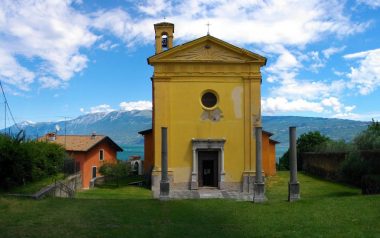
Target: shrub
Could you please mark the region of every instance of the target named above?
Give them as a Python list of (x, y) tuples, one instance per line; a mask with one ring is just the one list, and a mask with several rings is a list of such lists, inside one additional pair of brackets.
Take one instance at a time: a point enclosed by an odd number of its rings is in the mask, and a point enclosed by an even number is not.
[(38, 180), (44, 177), (54, 175), (61, 171), (63, 166), (63, 161), (65, 157), (65, 151), (61, 146), (44, 142), (24, 141), (18, 136), (14, 138), (6, 135), (0, 135), (0, 187), (4, 189), (9, 189), (15, 186)]
[[(301, 154), (305, 152), (314, 152), (318, 146), (327, 142), (331, 141), (331, 139), (330, 138), (323, 135), (318, 131), (312, 131), (314, 132), (310, 132), (302, 134), (297, 140), (297, 167), (299, 171), (302, 167), (302, 156)], [(289, 170), (289, 148), (280, 159), (279, 162), (279, 169), (282, 170)]]
[(289, 163), (289, 149), (280, 157), (278, 166), (278, 170), (287, 170), (291, 169), (288, 167), (290, 166)]
[(108, 181), (111, 177), (111, 179), (116, 179), (117, 185), (118, 187), (119, 185), (119, 180), (124, 177), (128, 175), (130, 170), (126, 163), (119, 160), (118, 161), (117, 163), (105, 163), (100, 167), (99, 172), (100, 173), (106, 177), (108, 177)]
[(366, 163), (360, 157), (360, 153), (355, 151), (356, 152), (351, 152), (346, 160), (342, 162), (341, 168), (339, 170), (339, 174), (343, 181), (356, 186), (360, 186), (361, 182), (362, 176), (366, 174), (368, 169)]
[(365, 131), (364, 131), (357, 136), (355, 137), (354, 142), (358, 149), (361, 150), (369, 150), (380, 149), (380, 123), (373, 120), (372, 121), (372, 122)]
[(324, 152), (322, 153), (331, 152), (335, 153), (338, 152), (349, 152), (354, 150), (355, 148), (355, 147), (352, 143), (348, 143), (343, 140), (333, 141), (335, 140), (329, 140), (315, 147), (315, 152)]
[(380, 194), (380, 175), (374, 175), (373, 174), (364, 176), (363, 175), (361, 187), (362, 189), (362, 194)]

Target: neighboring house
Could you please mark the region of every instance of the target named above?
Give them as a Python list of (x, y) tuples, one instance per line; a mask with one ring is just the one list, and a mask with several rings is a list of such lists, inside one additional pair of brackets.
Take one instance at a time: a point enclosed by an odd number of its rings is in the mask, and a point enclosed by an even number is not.
[(143, 136), (144, 136), (144, 164), (143, 162), (144, 167), (143, 170), (145, 175), (150, 175), (153, 169), (154, 165), (154, 161), (153, 156), (154, 156), (153, 143), (153, 138), (152, 129), (147, 129), (149, 130), (146, 130), (138, 132), (140, 134)]
[(88, 189), (90, 184), (90, 180), (98, 176), (100, 176), (99, 172), (99, 168), (105, 163), (117, 163), (117, 151), (124, 151), (118, 145), (107, 136), (94, 134), (90, 135), (57, 135), (54, 133), (49, 133), (42, 137), (39, 138), (40, 141), (45, 141), (62, 145), (65, 149), (69, 156), (71, 158), (75, 159), (76, 164), (79, 164), (80, 170), (82, 176), (82, 180), (83, 188)]
[(144, 162), (141, 158), (140, 156), (129, 156), (128, 162), (130, 163), (131, 168), (131, 172), (135, 174), (136, 175), (143, 175), (144, 173)]
[(269, 138), (274, 134), (263, 130), (262, 139), (262, 149), (263, 163), (263, 167), (264, 175), (267, 176), (272, 176), (276, 174), (276, 159), (275, 155), (276, 153), (275, 149), (275, 145), (281, 143), (279, 142)]
[[(186, 189), (196, 190), (202, 187), (214, 187), (219, 189), (232, 190), (252, 193), (253, 182), (256, 171), (256, 146), (254, 132), (254, 127), (261, 127), (261, 87), (262, 79), (260, 70), (266, 63), (266, 58), (250, 51), (237, 47), (212, 36), (207, 35), (189, 42), (173, 47), (174, 23), (163, 22), (154, 25), (156, 54), (148, 58), (148, 63), (155, 68), (151, 79), (153, 92), (153, 106), (152, 129), (140, 132), (145, 137), (145, 150), (144, 163), (146, 172), (152, 171), (152, 190), (158, 198), (161, 174), (161, 128), (166, 127), (168, 131), (168, 171), (171, 189)], [(275, 146), (276, 142), (270, 139), (271, 133), (263, 132), (263, 139), (263, 174), (272, 176), (275, 172)]]

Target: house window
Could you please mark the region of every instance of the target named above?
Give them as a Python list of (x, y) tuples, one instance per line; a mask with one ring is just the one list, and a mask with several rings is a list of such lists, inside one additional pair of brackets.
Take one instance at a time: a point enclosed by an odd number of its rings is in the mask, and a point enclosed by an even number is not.
[(102, 149), (100, 150), (99, 151), (99, 160), (103, 161), (104, 159), (104, 150)]
[(92, 168), (92, 178), (96, 178), (97, 172), (97, 168), (98, 167), (94, 166)]
[(216, 105), (218, 101), (218, 98), (215, 92), (211, 91), (207, 91), (202, 95), (201, 99), (201, 103), (204, 108), (209, 109), (213, 109)]

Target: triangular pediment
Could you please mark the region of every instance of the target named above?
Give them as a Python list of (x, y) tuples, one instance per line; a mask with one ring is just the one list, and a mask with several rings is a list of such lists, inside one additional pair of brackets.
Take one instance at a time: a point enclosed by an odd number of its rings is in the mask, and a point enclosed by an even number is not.
[(161, 53), (148, 58), (149, 65), (160, 62), (218, 62), (235, 63), (256, 62), (265, 66), (266, 58), (254, 53), (244, 49), (235, 46), (214, 37), (208, 35), (189, 42), (175, 47)]

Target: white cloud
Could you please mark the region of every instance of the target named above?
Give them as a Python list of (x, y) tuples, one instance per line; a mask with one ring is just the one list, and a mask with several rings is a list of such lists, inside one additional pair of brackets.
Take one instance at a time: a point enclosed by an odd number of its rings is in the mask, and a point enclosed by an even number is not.
[(319, 69), (325, 66), (325, 60), (321, 59), (318, 51), (312, 51), (308, 54), (311, 62), (312, 62), (309, 67), (312, 72), (318, 72)]
[(372, 8), (376, 8), (380, 7), (380, 0), (358, 0), (359, 3), (367, 5), (371, 7)]
[(350, 72), (346, 75), (351, 79), (350, 83), (350, 87), (358, 89), (360, 94), (367, 95), (375, 91), (380, 85), (380, 49), (371, 50), (345, 55), (344, 58), (349, 59), (355, 59), (358, 63), (358, 67), (351, 67)]
[[(102, 105), (95, 106), (90, 108), (90, 112), (88, 113), (106, 113), (111, 112), (116, 110), (112, 109), (110, 105), (106, 104), (100, 104)], [(82, 107), (81, 109), (83, 109)]]
[[(331, 98), (326, 98), (322, 100), (322, 105), (333, 108), (334, 112), (339, 113), (340, 113), (342, 108), (342, 104), (340, 103), (338, 98), (334, 97), (329, 97)], [(349, 108), (351, 112), (355, 107), (346, 107), (348, 111)]]
[(121, 110), (125, 111), (140, 110), (152, 110), (152, 102), (148, 101), (134, 101), (130, 102), (124, 102), (120, 103), (120, 106)]
[(276, 98), (271, 98), (263, 99), (262, 102), (262, 110), (264, 114), (272, 114), (284, 112), (300, 112), (298, 111), (307, 112), (315, 112), (320, 113), (324, 110), (322, 106), (318, 103), (308, 101), (301, 99), (293, 100), (289, 100), (283, 97), (274, 97)]
[(106, 33), (107, 32), (123, 40), (128, 47), (132, 47), (137, 44), (141, 45), (151, 43), (154, 39), (153, 24), (158, 22), (158, 19), (152, 19), (148, 18), (144, 19), (137, 19), (133, 17), (127, 12), (119, 8), (108, 10), (102, 10), (92, 14), (92, 22), (91, 24), (94, 29), (100, 30)]
[[(268, 82), (280, 83), (279, 87), (273, 91), (271, 97), (279, 97), (286, 95), (287, 100), (302, 100), (309, 101), (319, 97), (330, 97), (332, 91), (343, 87), (339, 81), (331, 83), (317, 82), (296, 79), (300, 69), (305, 68), (303, 61), (309, 64), (308, 69), (316, 72), (326, 64), (321, 55), (328, 59), (332, 54), (344, 49), (332, 47), (320, 52), (313, 51), (305, 54), (305, 59), (300, 52), (306, 45), (320, 40), (329, 35), (345, 36), (364, 31), (368, 23), (355, 23), (345, 11), (345, 1), (293, 0), (275, 1), (277, 0), (259, 1), (240, 0), (232, 1), (221, 0), (165, 1), (161, 0), (130, 2), (132, 6), (128, 8), (101, 9), (96, 12), (83, 13), (75, 8), (74, 4), (83, 4), (80, 0), (51, 1), (35, 0), (16, 1), (4, 0), (0, 2), (0, 50), (7, 50), (9, 62), (13, 60), (12, 64), (0, 62), (0, 74), (7, 73), (4, 81), (26, 91), (36, 78), (43, 88), (55, 88), (66, 84), (75, 74), (84, 70), (87, 66), (89, 59), (81, 49), (92, 48), (97, 40), (103, 40), (96, 47), (107, 51), (117, 46), (114, 42), (105, 37), (107, 33), (120, 39), (129, 47), (144, 44), (151, 44), (154, 39), (153, 24), (163, 20), (164, 15), (168, 21), (175, 23), (175, 39), (182, 41), (205, 35), (207, 31), (206, 23), (211, 22), (210, 33), (224, 40), (240, 45), (260, 44), (264, 52), (270, 52), (276, 60), (264, 70), (269, 73)], [(18, 60), (19, 55), (39, 63), (36, 70), (29, 69)], [(119, 105), (124, 108), (134, 107), (125, 102)]]
[(265, 44), (277, 44), (301, 46), (317, 41), (329, 34), (344, 36), (363, 31), (369, 24), (352, 22), (344, 11), (344, 2), (336, 1), (329, 1), (321, 2), (317, 0), (302, 1), (289, 0), (279, 1), (273, 0), (265, 1), (256, 1), (238, 0), (234, 1), (218, 0), (170, 1), (155, 0), (138, 3), (136, 9), (143, 14), (138, 17), (132, 17), (130, 13), (120, 8), (108, 10), (103, 10), (93, 14), (94, 18), (93, 26), (98, 29), (106, 30), (125, 41), (128, 46), (133, 46), (137, 43), (144, 44), (153, 40), (153, 32), (146, 29), (152, 29), (153, 24), (163, 20), (164, 15), (168, 18), (165, 20), (175, 23), (176, 29), (175, 38), (187, 40), (205, 35), (207, 31), (206, 23), (211, 22), (210, 33), (215, 36), (233, 43), (246, 44), (260, 43)]
[(0, 47), (0, 80), (15, 87), (24, 91), (29, 91), (29, 85), (34, 82), (35, 74), (19, 64), (15, 58), (8, 52)]
[(331, 47), (324, 50), (322, 52), (325, 58), (327, 58), (327, 59), (331, 57), (329, 56), (331, 56), (342, 51), (347, 47), (343, 46), (341, 47)]
[(346, 84), (342, 81), (335, 81), (331, 83), (327, 83), (312, 81), (293, 80), (295, 79), (286, 82), (277, 87), (272, 90), (271, 94), (275, 96), (286, 96), (287, 98), (300, 99), (312, 99), (312, 100), (330, 96), (332, 93), (339, 94), (344, 88)]
[(140, 11), (146, 14), (154, 16), (160, 13), (166, 9), (170, 8), (170, 2), (165, 0), (151, 0), (149, 1), (144, 1), (145, 5), (143, 4), (139, 5), (138, 7), (139, 11)]
[(331, 116), (334, 118), (344, 119), (357, 120), (362, 120), (367, 117), (362, 115), (350, 112), (346, 112), (348, 113), (338, 113)]
[[(32, 0), (20, 1), (4, 0), (0, 2), (0, 30), (2, 33), (0, 36), (0, 50), (7, 50), (9, 54), (16, 62), (8, 71), (10, 75), (18, 75), (20, 70), (21, 64), (18, 58), (24, 57), (34, 64), (36, 69), (33, 72), (28, 68), (29, 73), (39, 77), (55, 78), (55, 80), (67, 81), (71, 79), (75, 73), (82, 71), (87, 66), (88, 57), (79, 51), (83, 48), (87, 48), (91, 47), (98, 37), (89, 30), (89, 18), (72, 7), (72, 1), (54, 1)], [(17, 81), (19, 76), (15, 76), (9, 77), (9, 83)], [(42, 87), (47, 87), (46, 80), (38, 80), (42, 83)], [(26, 77), (30, 85), (33, 76)], [(23, 86), (17, 85), (19, 89), (23, 89)], [(5, 70), (0, 67), (0, 71)], [(25, 84), (24, 88), (29, 84)]]
[(322, 100), (314, 100), (294, 99), (290, 99), (283, 97), (270, 97), (262, 100), (262, 110), (264, 114), (275, 114), (287, 112), (305, 112), (324, 113), (329, 116), (333, 111), (333, 117), (339, 117), (336, 115), (353, 115), (352, 111), (357, 107), (353, 105), (351, 106), (346, 106), (340, 102), (338, 98), (332, 97), (326, 98), (322, 98)]
[(380, 121), (380, 112), (378, 111), (376, 112), (368, 112), (364, 114), (356, 113), (349, 112), (332, 115), (332, 117), (344, 119), (356, 120), (363, 121), (370, 121), (373, 119), (376, 121)]
[(357, 59), (364, 58), (372, 54), (380, 54), (380, 48), (378, 49), (377, 49), (365, 51), (355, 53), (347, 54), (343, 56), (346, 59)]
[(269, 47), (265, 48), (268, 50), (278, 50), (275, 52), (280, 54), (275, 63), (270, 65), (266, 70), (269, 72), (282, 72), (290, 70), (294, 70), (301, 67), (301, 63), (297, 60), (296, 56), (282, 46), (277, 46), (279, 47), (269, 49)]
[(107, 41), (100, 43), (98, 47), (99, 48), (103, 50), (110, 50), (118, 46), (118, 44), (113, 44), (112, 41), (108, 40)]
[(42, 88), (58, 88), (64, 85), (62, 83), (60, 80), (55, 79), (51, 77), (41, 77), (38, 79), (40, 83)]

